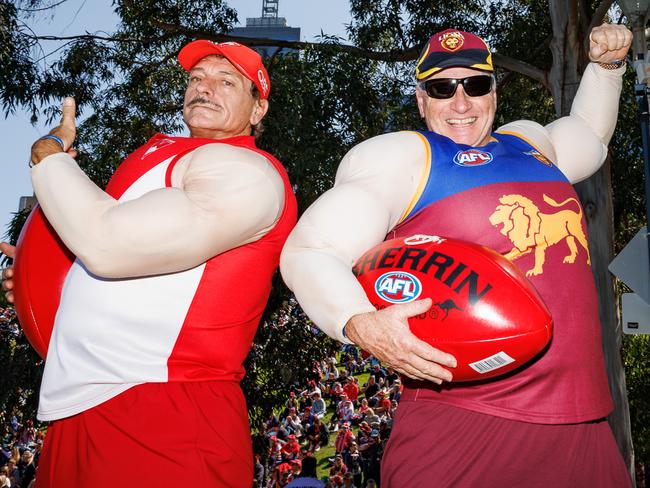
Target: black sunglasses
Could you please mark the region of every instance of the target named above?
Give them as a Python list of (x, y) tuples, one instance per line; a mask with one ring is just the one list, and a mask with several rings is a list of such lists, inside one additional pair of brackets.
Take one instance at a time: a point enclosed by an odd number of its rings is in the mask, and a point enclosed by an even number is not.
[(429, 97), (439, 99), (447, 99), (451, 98), (455, 95), (458, 85), (462, 84), (466, 94), (471, 97), (476, 97), (488, 94), (493, 89), (494, 80), (492, 76), (482, 75), (477, 75), (464, 78), (440, 78), (427, 80), (419, 85), (426, 92)]

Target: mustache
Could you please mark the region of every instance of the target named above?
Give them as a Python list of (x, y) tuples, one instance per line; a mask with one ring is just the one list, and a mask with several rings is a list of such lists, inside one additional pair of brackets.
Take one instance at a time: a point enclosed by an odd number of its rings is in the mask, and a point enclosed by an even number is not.
[(206, 98), (201, 96), (198, 96), (193, 99), (187, 104), (187, 107), (191, 107), (198, 104), (210, 105), (215, 107), (216, 108), (220, 108), (222, 107), (218, 104)]

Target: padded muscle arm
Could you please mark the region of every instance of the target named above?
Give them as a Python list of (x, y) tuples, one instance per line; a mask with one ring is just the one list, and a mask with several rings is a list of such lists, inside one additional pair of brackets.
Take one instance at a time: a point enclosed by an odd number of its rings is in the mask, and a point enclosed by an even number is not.
[(342, 328), (352, 315), (375, 310), (350, 270), (358, 257), (371, 247), (384, 240), (387, 232), (397, 224), (415, 193), (425, 166), (425, 146), (415, 133), (402, 132), (379, 136), (358, 145), (347, 154), (339, 167), (334, 187), (321, 196), (303, 215), (285, 245), (281, 259), (281, 269), (284, 280), (293, 291), (308, 316), (327, 334), (340, 341), (349, 342), (342, 336)]
[(60, 153), (49, 156), (31, 170), (33, 187), (45, 214), (63, 241), (91, 272), (103, 277), (122, 278), (174, 272), (191, 268), (224, 251), (262, 237), (274, 224), (282, 211), (284, 196), (282, 180), (270, 163), (258, 153), (224, 144), (208, 144), (195, 150), (178, 163), (173, 176), (177, 187), (157, 189), (132, 200), (121, 203), (100, 190), (83, 172), (69, 155)]
[(614, 70), (606, 70), (591, 62), (584, 73), (569, 116), (560, 118), (544, 127), (534, 122), (522, 120), (507, 124), (501, 127), (496, 131), (515, 133), (526, 138), (546, 156), (553, 161), (572, 183), (576, 183), (587, 178), (597, 171), (603, 163), (607, 154), (607, 147), (616, 125), (622, 78), (625, 68)]

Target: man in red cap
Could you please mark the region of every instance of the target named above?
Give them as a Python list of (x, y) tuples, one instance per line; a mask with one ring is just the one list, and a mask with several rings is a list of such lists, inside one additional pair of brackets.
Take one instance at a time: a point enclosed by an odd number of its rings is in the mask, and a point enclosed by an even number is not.
[[(500, 218), (510, 206), (531, 222), (531, 228), (516, 229), (524, 238), (536, 230), (534, 218), (567, 210), (557, 208), (569, 204), (584, 234), (587, 225), (571, 184), (588, 177), (602, 165), (616, 121), (625, 58), (633, 36), (623, 25), (603, 25), (591, 31), (588, 64), (569, 115), (545, 126), (529, 121), (517, 121), (492, 131), (497, 101), (491, 52), (485, 42), (473, 34), (452, 29), (435, 34), (424, 47), (416, 68), (416, 100), (428, 131), (385, 134), (359, 144), (346, 155), (339, 168), (334, 186), (307, 209), (287, 242), (281, 260), (282, 274), (308, 316), (324, 331), (341, 342), (355, 344), (408, 377), (382, 464), (381, 485), (390, 487), (421, 486), (458, 487), (489, 486), (628, 486), (631, 482), (605, 417), (613, 409), (603, 362), (597, 301), (588, 251), (573, 236), (566, 241), (570, 248), (548, 245), (555, 237), (528, 239), (529, 244), (513, 243), (515, 223)], [(548, 350), (514, 374), (473, 384), (452, 382), (456, 359), (416, 338), (409, 330), (407, 318), (427, 312), (432, 305), (430, 298), (376, 310), (351, 272), (351, 266), (366, 250), (386, 239), (417, 234), (446, 236), (481, 244), (506, 255), (527, 274), (554, 315), (555, 334)], [(561, 224), (552, 231), (563, 236)]]
[(357, 405), (357, 401), (359, 394), (358, 380), (355, 376), (350, 376), (347, 381), (343, 389), (349, 399), (356, 408)]
[(352, 441), (356, 439), (350, 427), (350, 423), (346, 421), (342, 423), (341, 428), (339, 432), (335, 441), (335, 450), (337, 454), (339, 454), (347, 451)]
[(290, 434), (287, 439), (287, 441), (282, 447), (281, 451), (283, 460), (286, 461), (298, 459), (301, 450), (299, 442), (294, 434)]
[[(37, 487), (112, 487), (114, 468), (130, 458), (126, 477), (139, 486), (170, 487), (179, 484), (209, 487), (251, 487), (253, 475), (252, 452), (246, 405), (239, 384), (244, 374), (243, 365), (265, 305), (283, 244), (296, 219), (296, 203), (285, 170), (273, 156), (256, 148), (254, 136), (268, 108), (270, 81), (259, 54), (238, 43), (195, 41), (179, 52), (179, 63), (190, 73), (182, 112), (191, 137), (174, 137), (158, 134), (124, 160), (104, 192), (93, 184), (76, 164), (72, 147), (76, 134), (74, 99), (64, 99), (62, 123), (32, 145), (32, 182), (40, 205), (59, 237), (78, 259), (68, 268), (49, 347), (40, 395), (39, 419), (51, 421), (38, 471)], [(11, 280), (4, 283), (5, 290), (13, 288)]]

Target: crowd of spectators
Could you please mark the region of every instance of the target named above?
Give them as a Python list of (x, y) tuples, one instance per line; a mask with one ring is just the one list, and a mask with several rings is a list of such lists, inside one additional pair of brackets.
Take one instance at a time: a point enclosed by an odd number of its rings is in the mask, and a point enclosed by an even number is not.
[(31, 488), (33, 485), (43, 440), (41, 432), (36, 430), (31, 419), (21, 423), (16, 416), (12, 416), (8, 422), (4, 422), (5, 427), (2, 437), (2, 446), (0, 450), (0, 488)]
[(9, 307), (5, 308), (0, 307), (0, 332), (6, 331), (11, 333), (15, 335), (19, 334), (19, 327), (17, 322), (16, 317), (15, 311), (13, 307)]
[[(377, 488), (380, 481), (380, 461), (390, 433), (401, 390), (399, 375), (389, 368), (385, 370), (373, 356), (362, 358), (356, 346), (346, 345), (343, 350), (315, 363), (310, 377), (302, 384), (293, 385), (287, 392), (287, 397), (281, 413), (268, 419), (264, 427), (265, 450), (255, 454), (255, 488), (291, 488), (295, 486), (313, 486), (357, 488)], [(43, 441), (43, 432), (35, 429), (32, 420), (21, 421), (16, 415), (9, 418), (0, 413), (0, 425), (4, 426), (0, 456), (0, 488), (29, 488), (33, 486)], [(19, 333), (14, 308), (0, 308), (0, 328), (2, 332)], [(319, 463), (321, 475), (321, 485), (298, 484), (303, 480), (318, 478)]]
[[(355, 346), (345, 346), (338, 359), (333, 355), (315, 364), (313, 376), (300, 388), (295, 387), (288, 391), (284, 407), (280, 415), (274, 415), (266, 421), (264, 431), (268, 451), (256, 454), (255, 473), (255, 486), (261, 488), (278, 488), (299, 486), (296, 481), (302, 478), (317, 478), (317, 465), (323, 462), (321, 452), (333, 453), (324, 457), (329, 467), (328, 475), (322, 479), (324, 486), (354, 488), (378, 487), (380, 480), (380, 463), (384, 448), (389, 436), (401, 392), (400, 376), (390, 368), (384, 369), (374, 357), (362, 358)], [(367, 380), (361, 384), (359, 378), (367, 376)]]

